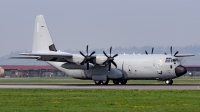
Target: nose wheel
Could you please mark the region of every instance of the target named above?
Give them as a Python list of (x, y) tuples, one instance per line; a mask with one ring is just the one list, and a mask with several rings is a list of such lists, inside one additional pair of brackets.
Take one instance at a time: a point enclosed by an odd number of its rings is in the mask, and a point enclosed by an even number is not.
[(173, 84), (173, 80), (171, 79), (169, 79), (165, 81), (166, 85), (172, 85)]

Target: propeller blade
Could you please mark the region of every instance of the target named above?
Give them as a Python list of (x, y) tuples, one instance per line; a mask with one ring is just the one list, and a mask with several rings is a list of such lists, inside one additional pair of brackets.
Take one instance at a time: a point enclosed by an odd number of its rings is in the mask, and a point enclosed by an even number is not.
[(172, 45), (170, 48), (171, 56), (172, 54)]
[(105, 62), (102, 63), (104, 64), (108, 63), (108, 61), (107, 59)]
[(122, 74), (124, 78), (124, 73), (123, 69), (124, 61), (122, 64)]
[(111, 57), (112, 45), (110, 48), (110, 57)]
[(89, 62), (87, 62), (87, 70), (89, 70)]
[(111, 62), (117, 69), (117, 64), (113, 61)]
[(80, 50), (80, 54), (84, 57), (87, 57), (83, 54)]
[(88, 57), (88, 44), (86, 48), (87, 55)]
[(109, 67), (108, 71), (110, 71), (111, 67), (111, 63), (109, 63)]
[(95, 52), (94, 50), (90, 55), (90, 58)]
[(104, 55), (108, 58), (107, 54), (103, 51)]
[(153, 46), (151, 54), (153, 54), (154, 48)]
[(85, 58), (80, 64), (83, 65), (84, 65), (84, 64), (86, 60)]
[(122, 64), (122, 73), (123, 71), (123, 67), (124, 61)]
[(179, 52), (178, 51), (173, 55), (176, 56)]
[(113, 57), (113, 58), (119, 55), (117, 54), (116, 53)]
[(145, 52), (148, 56), (148, 53), (145, 49)]
[(93, 60), (92, 59), (88, 61), (91, 62), (89, 63), (95, 64)]

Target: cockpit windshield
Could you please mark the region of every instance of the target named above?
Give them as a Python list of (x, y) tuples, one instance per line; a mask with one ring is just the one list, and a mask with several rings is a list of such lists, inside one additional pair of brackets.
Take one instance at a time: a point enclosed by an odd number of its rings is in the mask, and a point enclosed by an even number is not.
[(174, 62), (175, 63), (179, 61), (178, 59), (166, 58), (165, 62), (167, 63)]
[(172, 62), (172, 58), (166, 58), (165, 62), (168, 63)]

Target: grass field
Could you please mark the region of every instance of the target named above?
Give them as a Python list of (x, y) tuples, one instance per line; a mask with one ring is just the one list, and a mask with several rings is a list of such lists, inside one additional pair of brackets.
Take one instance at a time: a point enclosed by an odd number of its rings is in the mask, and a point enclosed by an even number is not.
[[(82, 80), (70, 78), (0, 78), (0, 84), (73, 84), (71, 83), (76, 84), (80, 84), (84, 83), (85, 84), (93, 84), (95, 83), (91, 80)], [(200, 78), (176, 78), (178, 79), (174, 79), (174, 84), (200, 84)], [(165, 84), (165, 82), (164, 81), (148, 80), (129, 80), (127, 84)], [(112, 84), (112, 81), (110, 81), (110, 84)]]
[(200, 99), (199, 90), (192, 90), (194, 91), (188, 90), (75, 90), (43, 89), (0, 89), (0, 112), (50, 112), (65, 112), (69, 111), (76, 112), (74, 111), (89, 112), (105, 112), (103, 111), (110, 112), (131, 112), (140, 111), (161, 112), (186, 112), (190, 111), (191, 112), (200, 111)]

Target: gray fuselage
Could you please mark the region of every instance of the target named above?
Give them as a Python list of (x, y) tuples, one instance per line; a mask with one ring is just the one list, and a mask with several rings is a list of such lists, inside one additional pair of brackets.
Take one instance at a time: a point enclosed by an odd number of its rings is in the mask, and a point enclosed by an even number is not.
[[(174, 56), (166, 55), (155, 55), (157, 54), (151, 55), (124, 55), (122, 54), (117, 57), (113, 60), (117, 63), (117, 67), (116, 69), (113, 65), (110, 72), (108, 72), (108, 67), (106, 66), (102, 66), (98, 65), (94, 66), (90, 64), (90, 69), (86, 71), (86, 66), (84, 65), (79, 65), (62, 62), (54, 62), (48, 61), (46, 62), (53, 66), (70, 76), (74, 78), (80, 79), (84, 79), (103, 80), (107, 77), (110, 79), (116, 79), (120, 78), (127, 79), (136, 79), (157, 80), (163, 80), (176, 78), (178, 77), (175, 72), (175, 68), (180, 65), (179, 61)], [(99, 55), (96, 59), (97, 63), (100, 59), (105, 61), (105, 57)]]

